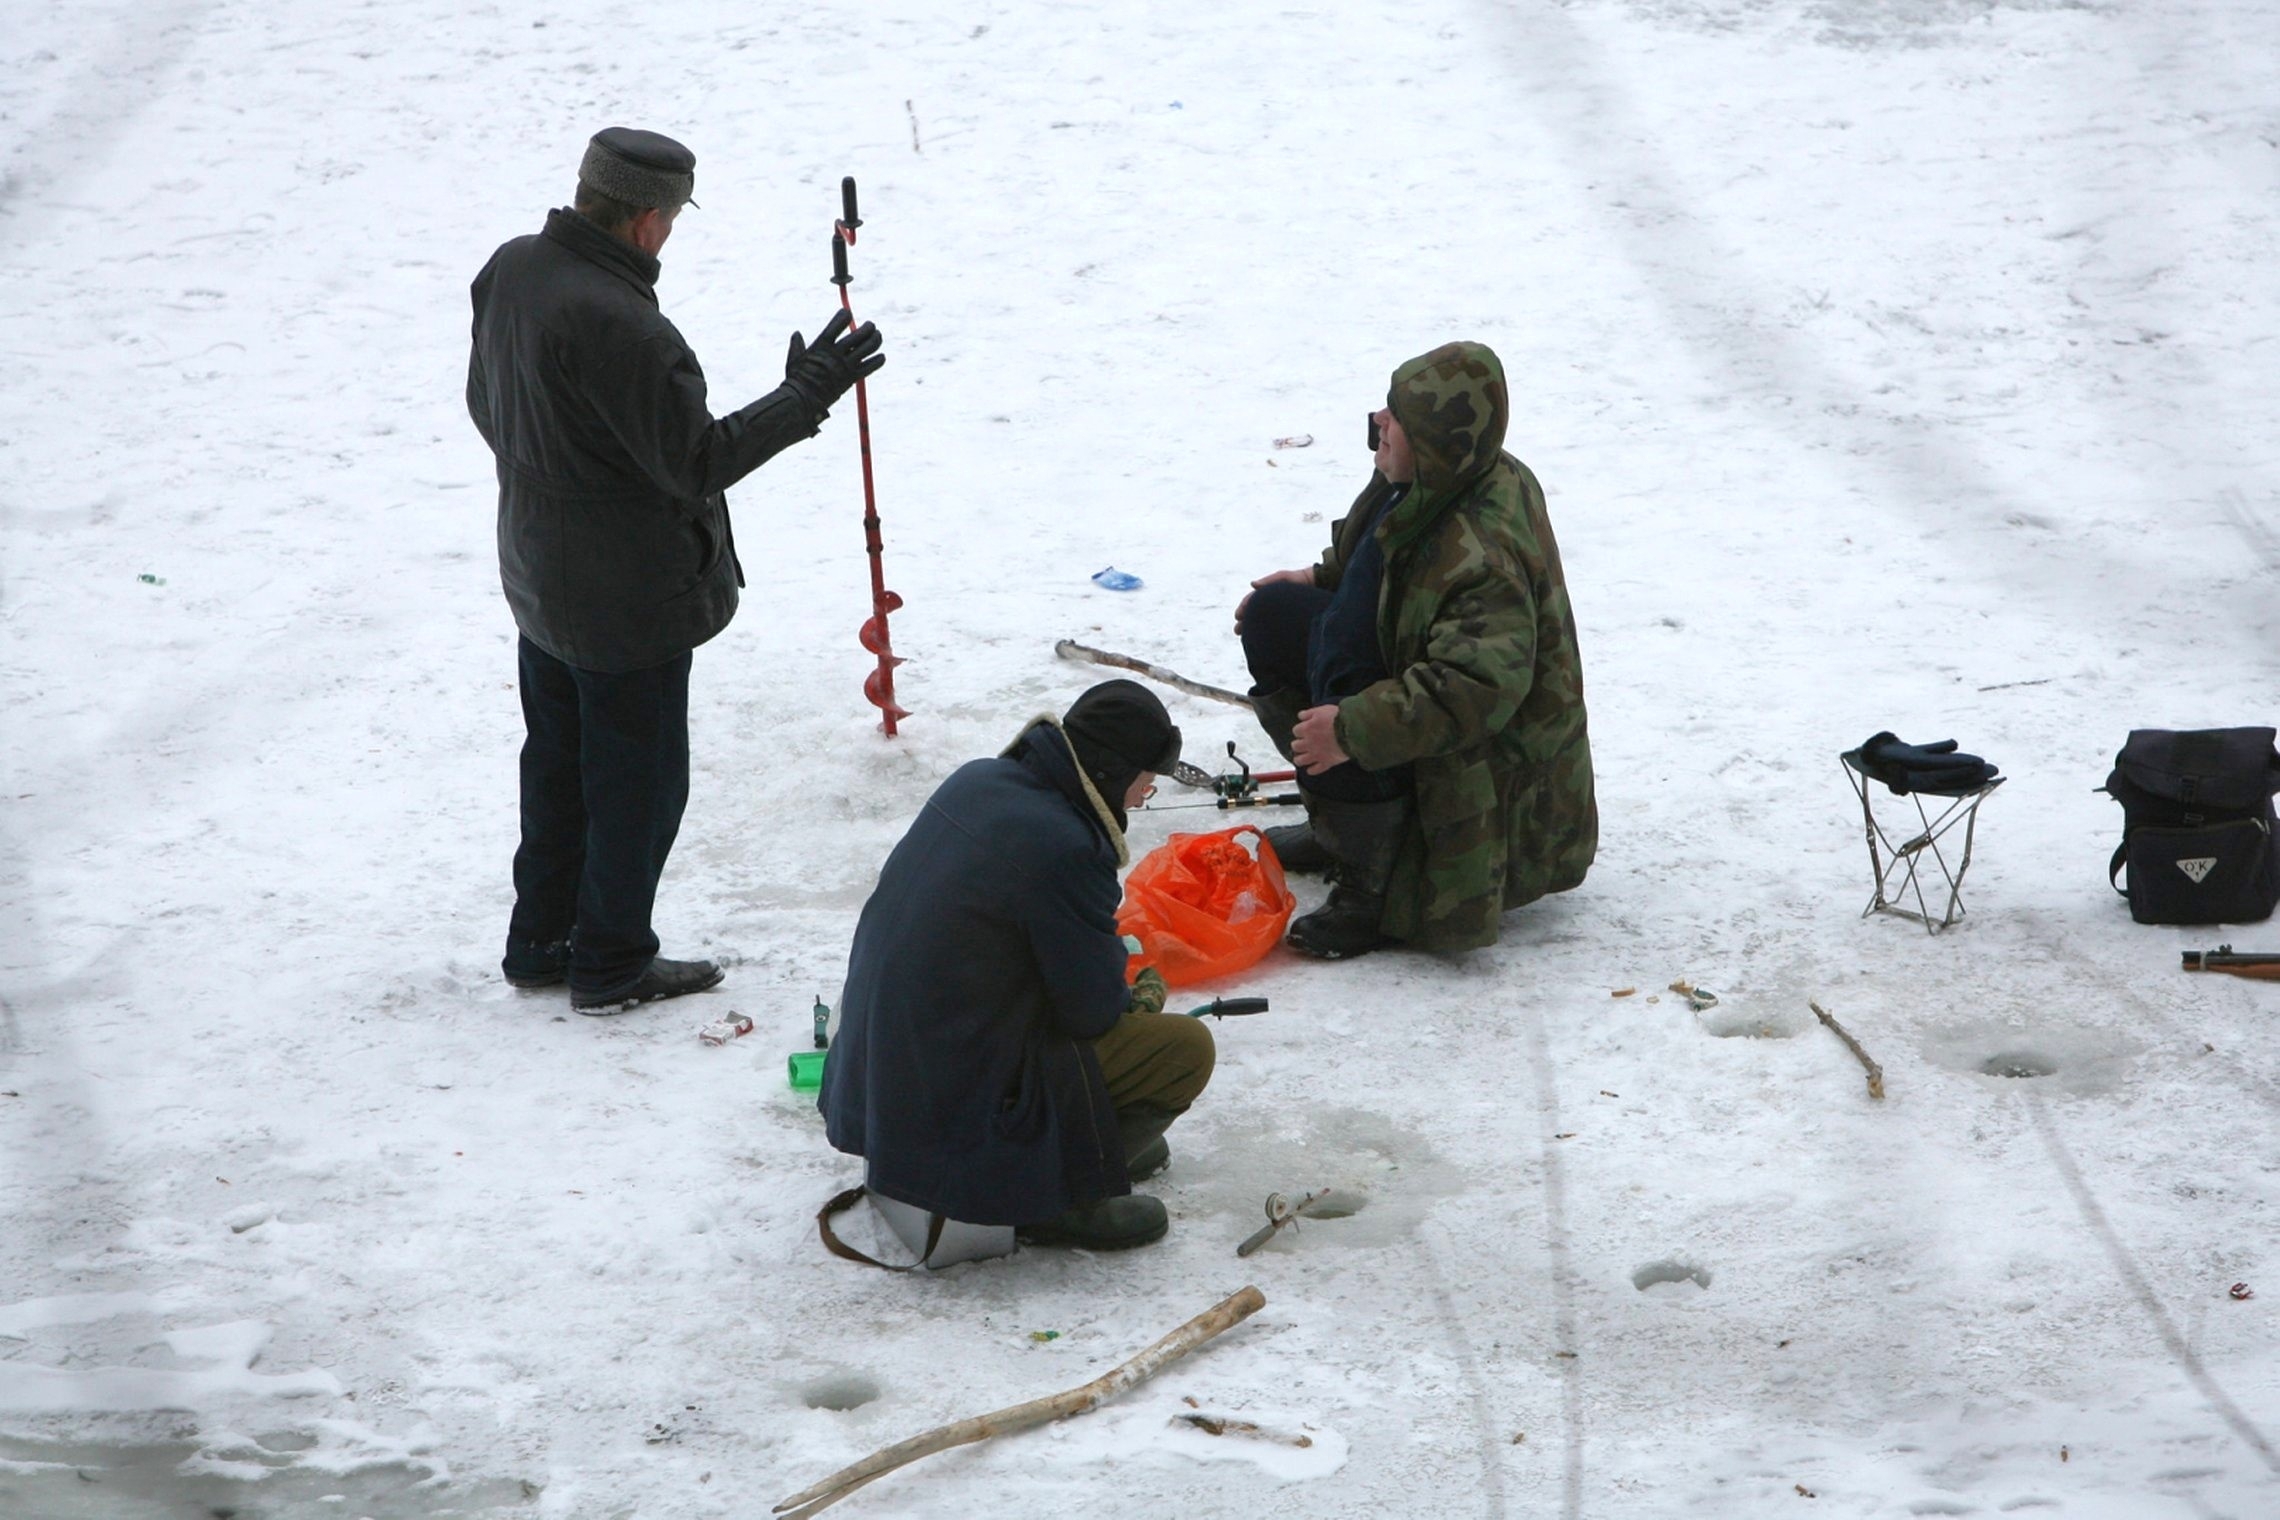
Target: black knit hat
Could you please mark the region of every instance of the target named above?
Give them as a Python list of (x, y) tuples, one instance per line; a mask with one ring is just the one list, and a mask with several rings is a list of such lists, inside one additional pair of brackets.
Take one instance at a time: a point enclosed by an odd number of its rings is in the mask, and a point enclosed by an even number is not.
[(1165, 773), (1180, 759), (1181, 735), (1158, 697), (1132, 680), (1116, 679), (1093, 686), (1080, 696), (1063, 717), (1062, 724), (1079, 764), (1105, 801), (1121, 818), (1124, 795), (1141, 772)]
[(596, 133), (589, 143), (579, 169), (579, 180), (602, 194), (637, 209), (655, 208), (668, 211), (693, 202), (695, 156), (691, 150), (668, 136), (639, 129), (612, 127)]

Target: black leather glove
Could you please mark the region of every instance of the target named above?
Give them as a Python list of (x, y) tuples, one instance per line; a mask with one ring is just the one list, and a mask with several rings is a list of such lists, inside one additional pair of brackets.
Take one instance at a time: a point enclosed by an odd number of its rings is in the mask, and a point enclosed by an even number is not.
[(1957, 741), (1946, 739), (1923, 745), (1907, 745), (1889, 731), (1880, 732), (1864, 742), (1856, 752), (1862, 773), (1883, 783), (1898, 796), (1916, 792), (1937, 795), (1961, 795), (1979, 788), (1999, 775), (1999, 768), (1976, 755), (1959, 752)]
[(819, 423), (832, 405), (861, 379), (881, 368), (885, 361), (879, 350), (883, 340), (870, 321), (849, 332), (851, 320), (845, 309), (835, 313), (812, 345), (804, 342), (798, 331), (791, 335), (785, 370), (785, 383), (802, 397)]

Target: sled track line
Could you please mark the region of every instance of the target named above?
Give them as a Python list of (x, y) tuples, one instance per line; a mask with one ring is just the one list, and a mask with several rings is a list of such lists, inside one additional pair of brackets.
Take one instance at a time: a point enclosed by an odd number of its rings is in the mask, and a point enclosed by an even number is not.
[(2227, 487), (2219, 494), (2227, 515), (2237, 530), (2268, 571), (2280, 575), (2280, 531), (2249, 503), (2244, 492), (2239, 487)]
[(1536, 1105), (1540, 1125), (1539, 1148), (1542, 1157), (1546, 1245), (1553, 1312), (1553, 1336), (1561, 1377), (1564, 1443), (1561, 1520), (1580, 1520), (1583, 1471), (1584, 1419), (1575, 1288), (1562, 1153), (1554, 1136), (1562, 1130), (1553, 1061), (1541, 1009), (1531, 1009), (1528, 1020), (1529, 1054), (1537, 1090)]
[(61, 182), (101, 166), (133, 120), (160, 94), (197, 42), (198, 29), (214, 0), (176, 0), (160, 7), (115, 6), (108, 31), (76, 69), (73, 83), (63, 92), (66, 104), (23, 133), (8, 162), (0, 163), (0, 223), (16, 217), (18, 204), (31, 204)]
[(1420, 1234), (1419, 1244), (1429, 1278), (1432, 1298), (1470, 1394), (1480, 1452), (1484, 1514), (1491, 1520), (1506, 1520), (1507, 1510), (1502, 1464), (1490, 1392), (1464, 1322), (1456, 1310), (1438, 1252), (1431, 1241)]
[(2274, 1474), (2280, 1474), (2280, 1453), (2215, 1380), (2183, 1338), (2089, 1188), (2073, 1156), (2064, 1143), (2042, 1097), (2029, 1094), (2029, 1112), (2048, 1153), (2086, 1223), (2098, 1239), (2114, 1267), (2151, 1322), (2171, 1357), (2222, 1420), (2263, 1459)]

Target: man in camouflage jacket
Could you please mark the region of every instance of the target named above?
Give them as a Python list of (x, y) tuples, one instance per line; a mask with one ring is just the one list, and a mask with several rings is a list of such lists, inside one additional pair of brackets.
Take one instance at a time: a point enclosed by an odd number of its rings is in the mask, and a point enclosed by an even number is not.
[[(1252, 700), (1268, 733), (1301, 767), (1312, 841), (1278, 830), (1302, 862), (1310, 842), (1335, 884), (1330, 904), (1291, 926), (1292, 947), (1334, 959), (1398, 942), (1440, 951), (1493, 944), (1503, 911), (1580, 884), (1596, 853), (1597, 815), (1576, 629), (1542, 489), (1529, 468), (1501, 450), (1511, 411), (1502, 364), (1484, 344), (1448, 343), (1396, 369), (1385, 410), (1372, 419), (1378, 466), (1317, 566), (1263, 577), (1236, 614), (1256, 682)], [(1341, 601), (1360, 637), (1340, 634)]]

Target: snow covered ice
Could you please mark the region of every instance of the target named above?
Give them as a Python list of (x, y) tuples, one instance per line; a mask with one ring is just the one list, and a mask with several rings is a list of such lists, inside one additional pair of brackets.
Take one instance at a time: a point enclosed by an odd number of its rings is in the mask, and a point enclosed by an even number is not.
[[(1667, 0), (1286, 7), (913, 0), (736, 7), (14, 2), (0, 38), (0, 1010), (0, 1515), (741, 1517), (919, 1430), (1083, 1383), (1249, 1280), (1266, 1310), (1118, 1403), (1074, 1422), (927, 1459), (846, 1503), (858, 1515), (2001, 1516), (2176, 1520), (2280, 1515), (2275, 988), (2177, 971), (2179, 949), (2280, 942), (2280, 928), (2138, 928), (2103, 882), (2120, 810), (2094, 791), (2129, 728), (2272, 723), (2280, 616), (2279, 29), (2266, 5)], [(900, 1279), (827, 1257), (813, 1213), (859, 1174), (784, 1080), (879, 863), (936, 781), (1104, 673), (1053, 659), (1064, 636), (1240, 685), (1230, 609), (1252, 575), (1311, 560), (1364, 476), (1363, 419), (1401, 359), (1456, 336), (1493, 344), (1515, 379), (1514, 449), (1546, 482), (1581, 627), (1604, 825), (1586, 886), (1513, 915), (1493, 952), (1312, 966), (1278, 955), (1219, 990), (1272, 996), (1271, 1014), (1221, 1025), (1219, 1076), (1173, 1137), (1169, 1240), (1123, 1259), (1043, 1252)], [(494, 247), (566, 201), (586, 136), (615, 122), (674, 132), (701, 162), (659, 289), (726, 409), (775, 384), (787, 333), (823, 322), (839, 176), (863, 185), (853, 302), (888, 338), (871, 403), (905, 725), (889, 743), (861, 695), (868, 600), (852, 407), (733, 493), (748, 600), (694, 667), (694, 797), (659, 903), (665, 949), (730, 965), (718, 992), (600, 1022), (497, 978), (515, 826), (514, 634), (495, 577), (491, 464), (462, 407), (468, 281)], [(1838, 753), (1876, 730), (1958, 739), (2012, 778), (1983, 809), (1964, 922), (1941, 937), (1861, 909), (1870, 881)], [(1363, 1201), (1235, 1260), (1267, 1194), (1325, 1187)], [(1267, 745), (1238, 711), (1165, 692), (1195, 759)], [(1883, 1104), (1805, 1002), (1833, 1010), (1885, 1069)], [(1175, 1417), (1198, 1409), (1314, 1443), (1210, 1435)], [(759, 1028), (716, 1049), (695, 1031), (733, 1009)], [(1706, 1014), (1661, 989), (1680, 977), (1719, 990)], [(1141, 820), (1136, 849), (1211, 815)]]

